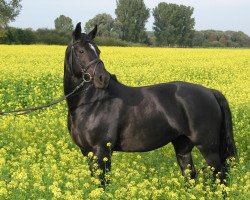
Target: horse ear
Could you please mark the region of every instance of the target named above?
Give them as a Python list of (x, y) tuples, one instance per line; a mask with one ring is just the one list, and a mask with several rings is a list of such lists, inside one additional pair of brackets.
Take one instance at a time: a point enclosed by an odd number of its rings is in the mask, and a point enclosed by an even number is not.
[(90, 33), (89, 31), (88, 35), (92, 41), (95, 37), (97, 32), (97, 26), (96, 24), (94, 28)]
[(82, 33), (81, 26), (81, 22), (79, 22), (76, 26), (75, 30), (73, 32), (73, 38), (75, 41), (80, 39), (81, 37), (81, 31)]

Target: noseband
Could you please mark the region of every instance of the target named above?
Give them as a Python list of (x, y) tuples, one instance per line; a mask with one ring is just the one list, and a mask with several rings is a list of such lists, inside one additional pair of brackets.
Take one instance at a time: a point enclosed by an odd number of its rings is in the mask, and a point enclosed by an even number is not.
[[(95, 71), (96, 71), (96, 67), (101, 63), (103, 63), (103, 62), (99, 57), (91, 61), (86, 64), (82, 64), (79, 57), (77, 56), (75, 51), (75, 47), (74, 45), (80, 42), (78, 41), (76, 42), (74, 42), (71, 46), (71, 71), (73, 71), (73, 55), (76, 59), (75, 60), (81, 68), (83, 82), (85, 82), (87, 83), (94, 79)], [(87, 71), (91, 65), (93, 65), (95, 64), (93, 72), (93, 73), (92, 77), (91, 74), (87, 72)]]

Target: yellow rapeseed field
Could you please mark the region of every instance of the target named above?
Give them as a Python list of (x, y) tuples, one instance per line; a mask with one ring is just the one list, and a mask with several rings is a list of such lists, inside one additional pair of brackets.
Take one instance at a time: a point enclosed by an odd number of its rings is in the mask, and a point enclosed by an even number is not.
[[(199, 176), (194, 180), (184, 180), (177, 164), (174, 151), (171, 144), (157, 150), (145, 153), (114, 153), (112, 159), (112, 171), (107, 175), (111, 182), (105, 191), (98, 187), (99, 179), (91, 178), (87, 163), (87, 159), (82, 156), (80, 151), (70, 138), (66, 126), (66, 119), (67, 111), (65, 102), (48, 109), (23, 116), (14, 116), (0, 117), (0, 199), (114, 199), (222, 199), (250, 199), (250, 151), (249, 135), (250, 121), (250, 49), (188, 49), (117, 47), (101, 47), (101, 57), (108, 71), (116, 75), (121, 82), (127, 85), (136, 86), (147, 85), (177, 80), (192, 82), (220, 90), (227, 98), (231, 107), (233, 118), (234, 133), (240, 161), (231, 169), (226, 186), (218, 184), (218, 179), (214, 183), (211, 179), (211, 172), (208, 167), (202, 170), (206, 164), (197, 149), (193, 150), (194, 162)], [(10, 46), (0, 45), (0, 111), (34, 106), (46, 103), (63, 95), (63, 66), (65, 46), (46, 46), (42, 45), (22, 46)]]

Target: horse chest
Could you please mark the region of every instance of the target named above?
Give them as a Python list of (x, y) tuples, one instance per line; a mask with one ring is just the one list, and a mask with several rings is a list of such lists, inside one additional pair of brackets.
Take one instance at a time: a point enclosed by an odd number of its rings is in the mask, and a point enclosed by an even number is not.
[(104, 140), (108, 137), (108, 133), (114, 132), (109, 130), (111, 126), (112, 127), (108, 121), (109, 120), (102, 115), (101, 114), (97, 115), (92, 113), (88, 116), (84, 117), (84, 116), (73, 118), (73, 121), (70, 134), (73, 140), (78, 146), (83, 147), (90, 147), (94, 146), (100, 141), (104, 139)]
[(89, 146), (87, 139), (87, 133), (86, 135), (87, 129), (86, 122), (84, 121), (82, 117), (81, 118), (77, 117), (74, 117), (72, 121), (71, 129), (70, 134), (74, 143), (78, 145), (80, 147)]

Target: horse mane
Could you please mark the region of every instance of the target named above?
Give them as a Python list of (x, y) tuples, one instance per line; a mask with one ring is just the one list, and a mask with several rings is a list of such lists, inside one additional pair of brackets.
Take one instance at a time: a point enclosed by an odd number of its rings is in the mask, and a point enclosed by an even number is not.
[(116, 75), (114, 74), (110, 74), (110, 76), (115, 82), (119, 82)]

